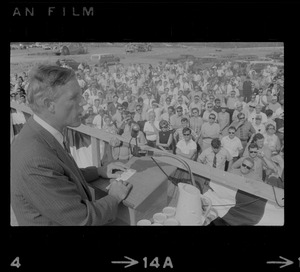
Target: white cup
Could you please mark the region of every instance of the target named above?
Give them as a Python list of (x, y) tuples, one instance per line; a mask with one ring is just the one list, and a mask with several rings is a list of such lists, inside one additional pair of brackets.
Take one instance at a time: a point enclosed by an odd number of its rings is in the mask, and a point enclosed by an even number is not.
[(179, 225), (179, 222), (174, 218), (169, 218), (165, 220), (164, 225), (172, 226), (173, 224), (173, 226), (178, 225)]
[(151, 221), (146, 219), (141, 219), (143, 220), (139, 220), (137, 223), (137, 226), (147, 226), (151, 225)]
[(163, 213), (167, 215), (165, 216), (169, 217), (167, 218), (174, 217), (176, 212), (176, 208), (174, 207), (166, 207), (163, 209)]
[(164, 222), (167, 218), (167, 216), (163, 213), (156, 213), (153, 215), (153, 219), (155, 223), (163, 224)]

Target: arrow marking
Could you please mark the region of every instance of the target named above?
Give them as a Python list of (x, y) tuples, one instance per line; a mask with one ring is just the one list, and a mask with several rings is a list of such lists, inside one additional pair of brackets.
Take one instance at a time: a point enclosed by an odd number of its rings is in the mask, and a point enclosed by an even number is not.
[(293, 261), (291, 261), (283, 257), (279, 256), (281, 259), (286, 260), (284, 261), (268, 261), (267, 264), (285, 264), (281, 266), (279, 267), (282, 268), (289, 265), (293, 264)]
[(125, 258), (129, 260), (130, 261), (113, 261), (110, 263), (119, 264), (127, 264), (124, 268), (130, 267), (130, 266), (138, 264), (139, 262), (129, 257), (125, 256), (124, 256)]

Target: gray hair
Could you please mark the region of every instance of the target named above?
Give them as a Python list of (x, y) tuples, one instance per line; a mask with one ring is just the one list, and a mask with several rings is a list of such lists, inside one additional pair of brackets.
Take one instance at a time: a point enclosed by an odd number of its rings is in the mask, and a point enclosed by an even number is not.
[(76, 78), (75, 72), (73, 70), (55, 65), (49, 64), (42, 64), (35, 67), (30, 71), (29, 78), (29, 83), (27, 91), (27, 98), (29, 105), (33, 112), (39, 113), (44, 106), (42, 103), (42, 98), (48, 98), (54, 101), (61, 96), (58, 86), (63, 86), (67, 84), (71, 80)]

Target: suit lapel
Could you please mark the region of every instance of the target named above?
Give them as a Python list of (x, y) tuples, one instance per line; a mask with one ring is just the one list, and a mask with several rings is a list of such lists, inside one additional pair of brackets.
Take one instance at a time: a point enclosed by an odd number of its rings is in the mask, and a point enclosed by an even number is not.
[(70, 173), (71, 173), (73, 177), (72, 181), (73, 179), (79, 185), (78, 187), (82, 193), (82, 195), (86, 195), (89, 200), (91, 200), (92, 199), (91, 194), (89, 190), (83, 175), (81, 171), (78, 167), (74, 159), (67, 152), (55, 138), (54, 136), (40, 125), (31, 117), (27, 122), (30, 127), (36, 131), (56, 154), (59, 159), (70, 169)]

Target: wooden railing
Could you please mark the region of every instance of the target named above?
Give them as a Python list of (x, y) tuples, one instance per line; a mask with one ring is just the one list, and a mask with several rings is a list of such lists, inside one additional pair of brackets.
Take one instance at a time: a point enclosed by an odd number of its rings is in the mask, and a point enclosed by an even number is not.
[[(192, 172), (203, 177), (210, 179), (212, 183), (216, 183), (235, 190), (241, 190), (265, 199), (276, 205), (278, 204), (282, 206), (284, 202), (284, 191), (283, 189), (271, 186), (262, 182), (251, 179), (247, 179), (218, 169), (213, 169), (206, 165), (184, 158), (181, 158), (187, 162), (190, 167)], [(85, 125), (81, 125), (75, 128), (69, 128), (71, 129), (85, 134), (91, 136), (92, 154), (92, 159), (93, 165), (97, 167), (101, 165), (100, 152), (99, 150), (100, 140), (107, 142), (109, 142), (113, 134), (108, 133), (96, 128), (92, 128)], [(146, 146), (139, 146), (144, 150), (154, 151), (157, 156), (156, 158), (161, 161), (185, 170), (183, 165), (176, 160), (169, 157), (164, 157), (165, 152), (163, 151)], [(11, 108), (30, 114), (32, 114), (32, 110), (24, 105), (20, 105), (14, 102), (11, 102)], [(129, 140), (119, 135), (113, 135), (116, 137), (121, 141), (129, 143)]]

